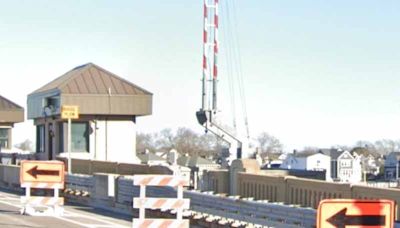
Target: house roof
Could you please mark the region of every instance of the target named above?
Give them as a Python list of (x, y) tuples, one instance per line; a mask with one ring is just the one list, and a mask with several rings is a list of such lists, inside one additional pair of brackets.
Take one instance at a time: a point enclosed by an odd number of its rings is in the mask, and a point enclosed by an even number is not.
[(299, 157), (298, 158), (302, 157), (306, 157), (311, 156), (319, 153), (317, 152), (300, 152), (292, 155), (295, 157)]
[(199, 156), (182, 156), (177, 159), (177, 164), (181, 166), (192, 167), (196, 167), (200, 165), (217, 165), (211, 161), (206, 159)]
[(0, 95), (0, 111), (14, 111), (23, 110), (23, 108), (15, 103)]
[(65, 105), (71, 105), (78, 106), (80, 115), (117, 116), (123, 116), (130, 119), (133, 116), (139, 116), (150, 115), (152, 112), (152, 93), (92, 63), (88, 63), (77, 67), (50, 82), (28, 95), (28, 119), (45, 118), (43, 109), (49, 100), (53, 99), (55, 104), (50, 115), (59, 115), (61, 112), (61, 107)]
[(400, 152), (391, 152), (387, 155), (390, 156), (394, 157), (398, 160), (400, 160)]
[(133, 95), (151, 95), (151, 93), (128, 81), (96, 65), (92, 63), (87, 63), (71, 70), (31, 93), (32, 94), (40, 93), (57, 89), (62, 93), (69, 94), (104, 94)]
[(24, 120), (24, 108), (23, 108), (15, 103), (2, 96), (0, 96), (0, 122), (12, 123), (23, 122)]
[(142, 161), (140, 162), (145, 162), (145, 163), (153, 161), (166, 161), (165, 159), (159, 156), (154, 154), (155, 153), (147, 153), (145, 154), (138, 154), (137, 157)]
[(324, 154), (330, 156), (333, 160), (338, 158), (344, 151), (338, 149), (334, 149), (333, 148), (329, 149), (320, 149), (319, 151)]
[(343, 151), (339, 157), (338, 158), (340, 157), (340, 159), (354, 159), (356, 158), (354, 154), (353, 156), (349, 151)]

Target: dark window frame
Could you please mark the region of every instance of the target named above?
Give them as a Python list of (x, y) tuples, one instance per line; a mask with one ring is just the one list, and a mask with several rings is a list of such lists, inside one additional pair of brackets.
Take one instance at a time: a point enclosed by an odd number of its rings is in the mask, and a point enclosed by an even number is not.
[[(11, 128), (5, 127), (1, 127), (0, 129), (1, 131), (5, 130), (6, 131), (6, 135), (8, 135), (4, 138), (0, 133), (0, 145), (1, 149), (11, 149), (12, 146), (10, 141), (11, 137)], [(2, 141), (3, 142), (4, 140), (5, 144), (3, 145)]]
[(36, 126), (36, 153), (44, 153), (45, 151), (45, 124), (41, 124)]

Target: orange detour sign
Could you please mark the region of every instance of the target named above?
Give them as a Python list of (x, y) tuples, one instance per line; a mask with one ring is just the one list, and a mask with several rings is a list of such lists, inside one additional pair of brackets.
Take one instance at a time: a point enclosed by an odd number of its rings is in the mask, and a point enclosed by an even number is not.
[(394, 224), (395, 205), (393, 201), (387, 200), (365, 200), (343, 199), (327, 199), (320, 202), (317, 215), (317, 228), (359, 228), (363, 227), (384, 228), (392, 228)]
[(28, 161), (26, 160), (21, 162), (20, 177), (20, 182), (22, 187), (41, 188), (57, 188), (62, 189), (64, 184), (64, 163), (57, 161)]
[[(59, 189), (64, 189), (64, 163), (59, 161), (35, 161), (25, 160), (21, 161), (20, 174), (20, 179), (21, 187), (25, 188), (25, 196), (21, 196), (21, 202), (24, 206), (21, 210), (21, 214), (27, 214), (37, 216), (46, 215), (61, 216), (63, 213), (63, 208), (60, 206), (64, 204), (64, 199), (59, 196)], [(53, 189), (54, 193), (54, 196), (31, 196), (31, 188)], [(37, 206), (41, 207), (46, 206), (50, 206), (46, 211), (36, 210)]]

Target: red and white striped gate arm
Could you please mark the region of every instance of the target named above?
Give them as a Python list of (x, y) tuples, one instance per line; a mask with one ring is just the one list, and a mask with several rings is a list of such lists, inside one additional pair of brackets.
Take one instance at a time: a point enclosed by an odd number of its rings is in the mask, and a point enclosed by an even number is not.
[(162, 198), (147, 198), (143, 199), (139, 198), (134, 198), (134, 208), (158, 209), (166, 210), (171, 209), (177, 210), (182, 209), (189, 209), (190, 205), (190, 200), (188, 199), (182, 199)]
[(21, 199), (21, 203), (24, 204), (34, 205), (38, 206), (43, 205), (47, 206), (64, 205), (64, 198), (47, 197), (35, 196), (26, 197), (22, 196)]
[(213, 79), (216, 80), (218, 76), (218, 62), (219, 44), (218, 36), (219, 20), (219, 0), (215, 0), (215, 4), (214, 23), (214, 60)]
[(188, 186), (189, 183), (187, 179), (181, 177), (168, 175), (136, 175), (133, 177), (134, 183), (134, 185), (158, 186), (168, 186), (173, 187), (184, 186)]
[(184, 220), (178, 221), (180, 220), (166, 219), (147, 219), (143, 220), (135, 219), (133, 221), (133, 228), (157, 228), (161, 227), (166, 228), (185, 228), (189, 227), (189, 222), (188, 220)]

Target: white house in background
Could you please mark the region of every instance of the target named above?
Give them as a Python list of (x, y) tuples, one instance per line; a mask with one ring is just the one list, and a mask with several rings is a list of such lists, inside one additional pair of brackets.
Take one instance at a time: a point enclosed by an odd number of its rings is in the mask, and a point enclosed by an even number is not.
[(151, 152), (146, 152), (148, 153), (141, 154), (137, 154), (138, 159), (141, 161), (141, 164), (146, 164), (151, 166), (160, 165), (167, 166), (168, 164), (167, 160)]
[(353, 155), (349, 152), (348, 151), (344, 151), (337, 159), (337, 178), (340, 182), (353, 183), (357, 183), (362, 181), (362, 156), (355, 153)]
[(79, 119), (72, 120), (72, 135), (71, 140), (72, 150), (71, 157), (75, 158), (132, 163), (139, 163), (136, 153), (136, 127), (137, 117), (148, 115), (152, 114), (152, 94), (132, 83), (94, 64), (90, 63), (75, 68), (58, 78), (52, 81), (28, 95), (28, 118), (33, 120), (36, 127), (36, 153), (38, 159), (45, 160), (52, 160), (61, 155), (66, 157), (67, 147), (67, 121), (59, 116), (62, 105), (73, 105), (79, 107)]
[(314, 153), (301, 153), (287, 154), (286, 158), (282, 163), (280, 168), (285, 169), (307, 170), (314, 171), (321, 171), (325, 170), (327, 179), (328, 181), (330, 178), (330, 167), (331, 163), (330, 161), (330, 157), (322, 153), (316, 153), (312, 152)]
[(202, 183), (198, 183), (204, 178), (202, 178), (204, 170), (215, 170), (220, 168), (220, 165), (213, 162), (207, 159), (203, 158), (199, 156), (191, 156), (186, 155), (179, 157), (177, 160), (177, 164), (181, 166), (190, 168), (191, 170), (191, 186), (195, 189), (202, 189)]
[(399, 178), (399, 174), (400, 160), (400, 152), (390, 152), (386, 157), (386, 159), (384, 165), (385, 179), (388, 180), (398, 179)]
[(379, 168), (380, 168), (377, 162), (377, 157), (376, 159), (373, 155), (369, 154), (368, 156), (363, 156), (362, 159), (363, 172), (366, 172), (366, 174), (378, 175), (379, 173)]

